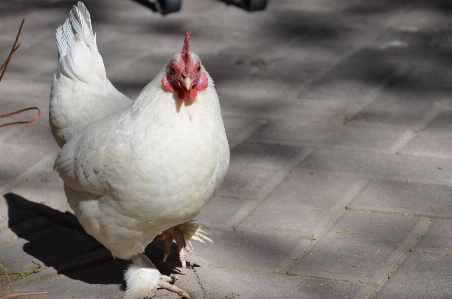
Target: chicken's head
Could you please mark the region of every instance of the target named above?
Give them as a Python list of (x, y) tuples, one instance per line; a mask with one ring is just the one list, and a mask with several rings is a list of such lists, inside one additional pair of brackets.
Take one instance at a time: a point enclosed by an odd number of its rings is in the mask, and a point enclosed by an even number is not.
[(162, 79), (162, 85), (165, 90), (173, 92), (177, 92), (178, 97), (180, 100), (189, 99), (194, 100), (197, 96), (198, 90), (202, 90), (208, 87), (208, 78), (204, 71), (199, 56), (190, 51), (190, 38), (191, 32), (189, 29), (186, 35), (182, 52), (175, 54), (173, 58), (169, 63), (167, 67), (167, 70)]

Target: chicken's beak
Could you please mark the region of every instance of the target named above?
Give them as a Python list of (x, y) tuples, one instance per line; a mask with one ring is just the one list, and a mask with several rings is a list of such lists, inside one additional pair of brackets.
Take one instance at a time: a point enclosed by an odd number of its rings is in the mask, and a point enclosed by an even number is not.
[(189, 77), (184, 77), (186, 78), (183, 78), (182, 82), (188, 92), (191, 88), (192, 82), (192, 79)]

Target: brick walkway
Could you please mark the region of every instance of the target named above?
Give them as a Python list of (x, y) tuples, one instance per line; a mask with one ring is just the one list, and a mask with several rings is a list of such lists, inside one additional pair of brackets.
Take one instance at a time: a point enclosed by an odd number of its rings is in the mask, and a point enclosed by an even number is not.
[[(132, 1), (116, 0), (102, 1), (86, 0), (85, 4), (91, 12), (98, 43), (110, 79), (119, 90), (133, 98), (181, 46), (186, 29), (192, 29), (192, 46), (216, 82), (231, 149), (231, 164), (223, 185), (197, 218), (206, 228), (214, 244), (194, 244), (198, 256), (188, 256), (191, 267), (181, 270), (175, 251), (164, 265), (162, 244), (151, 244), (146, 251), (162, 272), (179, 274), (177, 284), (197, 298), (452, 298), (452, 97), (452, 6), (445, 1), (347, 0), (270, 0), (266, 11), (250, 13), (214, 0), (184, 0), (182, 12), (163, 17)], [(33, 105), (42, 109), (42, 117), (32, 125), (0, 128), (0, 257), (0, 263), (12, 272), (42, 267), (28, 276), (10, 275), (14, 292), (48, 291), (49, 295), (32, 298), (120, 298), (124, 289), (122, 274), (127, 262), (113, 259), (107, 250), (84, 232), (66, 204), (61, 181), (51, 167), (58, 150), (48, 127), (48, 104), (52, 75), (56, 68), (57, 54), (54, 36), (55, 29), (67, 18), (74, 1), (25, 0), (0, 2), (0, 61), (6, 58), (22, 18), (26, 18), (20, 48), (13, 58), (0, 87), (0, 114)], [(12, 293), (6, 275), (0, 275), (0, 296)], [(178, 298), (175, 294), (159, 289), (157, 298)]]

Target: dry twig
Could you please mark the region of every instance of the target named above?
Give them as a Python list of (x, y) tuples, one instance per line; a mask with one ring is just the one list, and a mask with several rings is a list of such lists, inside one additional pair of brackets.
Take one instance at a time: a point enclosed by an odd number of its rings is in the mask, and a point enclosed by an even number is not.
[[(4, 124), (0, 125), (0, 128), (3, 127), (11, 125), (20, 124), (27, 124), (33, 122), (40, 117), (40, 109), (36, 107), (30, 107), (2, 115), (0, 115), (0, 118), (4, 118), (21, 113), (22, 112), (30, 110), (37, 110), (37, 112), (36, 116), (32, 119), (25, 121), (18, 121)], [(18, 40), (24, 24), (25, 18), (22, 21), (14, 43), (10, 52), (10, 53), (5, 61), (0, 68), (0, 81), (1, 81), (13, 54), (20, 46), (20, 44), (17, 44)]]
[(0, 299), (5, 299), (24, 296), (41, 295), (45, 295), (49, 293), (47, 292), (30, 292), (28, 293), (12, 294), (4, 296), (1, 296)]
[(20, 47), (20, 43), (18, 46), (17, 44), (18, 40), (24, 24), (25, 18), (22, 21), (21, 25), (18, 32), (14, 43), (9, 55), (3, 64), (0, 68), (1, 75), (0, 76), (0, 81), (2, 80), (3, 76), (6, 71), (8, 65), (13, 53)]
[(11, 125), (20, 124), (27, 124), (33, 122), (39, 118), (40, 114), (40, 109), (36, 107), (29, 107), (27, 108), (26, 108), (9, 113), (0, 115), (0, 118), (4, 118), (18, 114), (25, 111), (32, 110), (37, 110), (37, 113), (34, 118), (31, 119), (26, 121), (19, 121), (2, 124), (1, 123), (0, 128), (3, 127)]

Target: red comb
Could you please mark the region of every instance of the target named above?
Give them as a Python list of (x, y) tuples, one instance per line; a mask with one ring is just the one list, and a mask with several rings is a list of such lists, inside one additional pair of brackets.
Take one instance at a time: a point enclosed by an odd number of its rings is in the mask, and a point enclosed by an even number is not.
[(186, 62), (190, 61), (190, 42), (191, 30), (188, 30), (186, 34), (185, 40), (184, 41), (184, 45), (182, 51), (182, 58), (186, 64), (187, 67), (188, 65), (188, 63)]
[(185, 53), (190, 51), (190, 42), (191, 30), (188, 30), (186, 34), (185, 40), (184, 41), (184, 45), (182, 51), (182, 53)]

